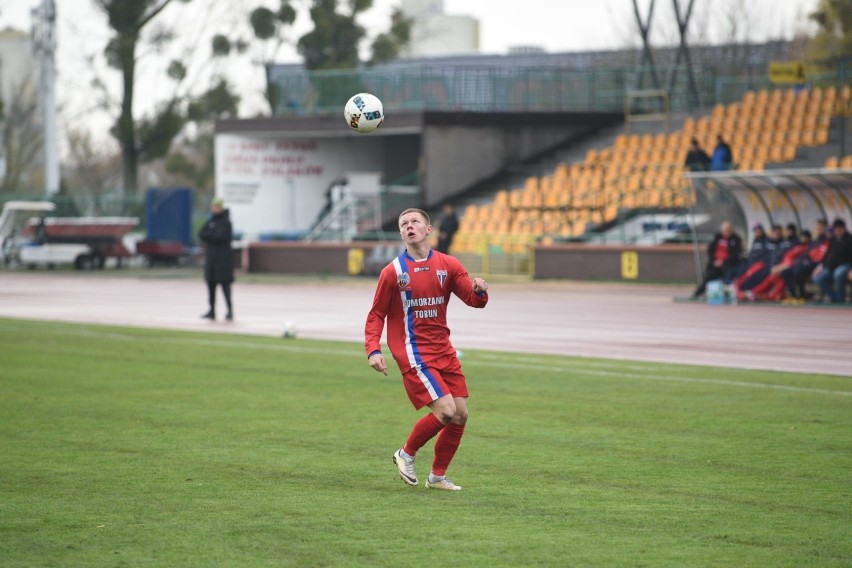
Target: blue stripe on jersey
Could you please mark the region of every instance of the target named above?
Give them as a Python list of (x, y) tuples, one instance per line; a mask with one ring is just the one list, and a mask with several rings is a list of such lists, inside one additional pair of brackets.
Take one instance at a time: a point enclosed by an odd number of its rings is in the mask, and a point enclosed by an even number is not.
[[(404, 309), (406, 320), (407, 337), (414, 360), (409, 362), (419, 370), (418, 374), (427, 379), (431, 388), (435, 393), (438, 398), (444, 396), (442, 389), (432, 373), (423, 365), (423, 361), (417, 345), (414, 323), (414, 311), (410, 307)], [(401, 273), (409, 273), (406, 258), (411, 258), (405, 250), (398, 258)], [(412, 300), (412, 290), (403, 291), (403, 298), (406, 300)]]

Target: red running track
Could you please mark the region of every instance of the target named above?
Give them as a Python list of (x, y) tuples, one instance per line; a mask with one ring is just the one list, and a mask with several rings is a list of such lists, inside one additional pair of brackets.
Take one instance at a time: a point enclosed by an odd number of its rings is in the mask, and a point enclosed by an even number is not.
[[(490, 304), (483, 310), (470, 309), (455, 298), (448, 311), (454, 346), (463, 350), (469, 348), (788, 371), (852, 376), (852, 309), (808, 305), (797, 307), (761, 305), (718, 306), (674, 302), (673, 297), (690, 293), (687, 287), (606, 283), (552, 282), (512, 283), (493, 282), (490, 291)], [(311, 282), (303, 280), (274, 283), (237, 283), (234, 288), (235, 322), (210, 322), (199, 317), (206, 309), (206, 290), (201, 278), (161, 278), (127, 275), (32, 272), (0, 272), (0, 317), (279, 336), (284, 321), (294, 321), (301, 337), (362, 341), (364, 320), (371, 304), (375, 282), (371, 279), (336, 280)]]

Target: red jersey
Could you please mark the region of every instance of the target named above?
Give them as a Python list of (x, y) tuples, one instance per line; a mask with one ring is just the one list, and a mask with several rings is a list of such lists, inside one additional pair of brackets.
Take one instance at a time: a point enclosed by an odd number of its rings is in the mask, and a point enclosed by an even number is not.
[(426, 260), (416, 261), (406, 251), (385, 267), (380, 274), (371, 310), (368, 314), (365, 329), (365, 349), (368, 357), (381, 349), (381, 335), (387, 318), (387, 344), (402, 373), (412, 368), (418, 368), (440, 356), (454, 353), (446, 320), (447, 305), (453, 293), (466, 304), (478, 308), (484, 307), (488, 300), (487, 292), (474, 293), (472, 280), (463, 265), (454, 257), (432, 250)]

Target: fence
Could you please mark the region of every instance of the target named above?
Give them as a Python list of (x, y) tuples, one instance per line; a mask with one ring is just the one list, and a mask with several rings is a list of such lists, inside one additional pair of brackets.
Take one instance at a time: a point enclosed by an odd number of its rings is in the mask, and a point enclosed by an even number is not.
[[(272, 69), (268, 78), (276, 95), (275, 114), (319, 114), (340, 112), (342, 105), (356, 90), (371, 92), (382, 100), (386, 111), (437, 110), (495, 112), (508, 111), (595, 111), (618, 112), (624, 110), (625, 94), (633, 88), (642, 69), (637, 67), (585, 69), (554, 66), (522, 67), (502, 67), (473, 65), (453, 66), (430, 66), (426, 65), (311, 72), (300, 69)], [(676, 78), (669, 90), (673, 108), (682, 109), (689, 105), (688, 76), (684, 68), (678, 67), (679, 72), (667, 71)], [(693, 70), (704, 106), (714, 103), (702, 93), (714, 93), (715, 73), (712, 69)]]
[[(635, 66), (617, 67), (607, 66), (580, 68), (556, 64), (518, 66), (468, 63), (458, 64), (393, 64), (379, 67), (344, 70), (309, 72), (294, 66), (272, 66), (267, 77), (275, 95), (275, 114), (311, 114), (340, 113), (344, 102), (356, 91), (368, 91), (382, 99), (386, 111), (425, 110), (499, 112), (519, 111), (582, 112), (623, 112), (631, 92), (648, 88), (649, 67)], [(740, 100), (746, 91), (773, 88), (768, 75), (768, 61), (738, 66), (735, 71), (721, 73), (712, 66), (693, 66), (691, 72), (684, 64), (656, 67), (655, 74), (663, 78), (660, 86), (653, 88), (665, 90), (671, 112), (691, 111)], [(814, 86), (846, 84), (850, 78), (849, 61), (840, 60), (811, 65), (807, 78), (808, 84)], [(660, 108), (645, 108), (640, 105), (633, 112), (657, 112)]]

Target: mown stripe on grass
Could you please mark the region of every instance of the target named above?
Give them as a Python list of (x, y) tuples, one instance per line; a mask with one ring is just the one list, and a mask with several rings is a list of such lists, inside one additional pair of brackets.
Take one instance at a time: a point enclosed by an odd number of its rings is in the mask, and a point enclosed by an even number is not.
[[(544, 372), (581, 374), (626, 379), (699, 384), (817, 394), (846, 397), (852, 396), (852, 391), (848, 391), (758, 382), (750, 382), (700, 377), (687, 377), (660, 373), (661, 367), (651, 364), (645, 365), (620, 362), (616, 363), (621, 370), (611, 370), (613, 364), (606, 361), (576, 359), (566, 366), (541, 364), (537, 358), (512, 354), (511, 359), (503, 355), (480, 353), (474, 357), (465, 359), (465, 365), (478, 365)], [(359, 349), (336, 349), (325, 347), (314, 347), (290, 340), (284, 340), (279, 344), (252, 341), (244, 339), (220, 338), (178, 337), (171, 335), (167, 338), (154, 335), (124, 333), (59, 324), (41, 332), (62, 335), (83, 336), (120, 341), (139, 341), (179, 343), (188, 345), (281, 351), (297, 353), (364, 357), (363, 351)], [(0, 330), (14, 326), (7, 323), (0, 323)]]
[[(707, 384), (725, 386), (765, 389), (844, 396), (852, 396), (852, 391), (843, 391), (767, 383), (756, 383), (719, 379), (673, 376), (661, 374), (644, 374), (609, 371), (585, 367), (580, 369), (583, 374), (608, 377), (613, 377), (637, 380), (647, 380), (686, 383)], [(506, 368), (513, 368), (549, 372), (577, 372), (578, 368), (573, 364), (569, 367), (525, 363), (521, 364), (517, 363), (490, 361), (477, 361), (476, 363), (481, 365)], [(654, 370), (642, 368), (643, 371), (652, 371)]]

